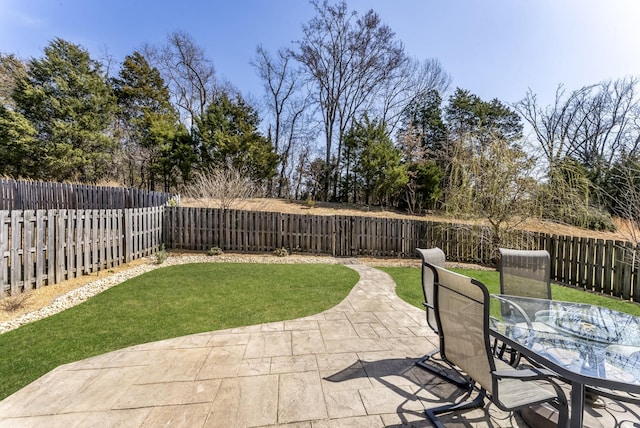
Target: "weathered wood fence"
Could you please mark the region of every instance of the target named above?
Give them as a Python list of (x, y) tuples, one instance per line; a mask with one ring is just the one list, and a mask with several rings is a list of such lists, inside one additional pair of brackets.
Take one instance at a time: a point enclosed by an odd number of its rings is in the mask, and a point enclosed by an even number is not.
[(116, 266), (155, 253), (161, 244), (163, 216), (163, 207), (147, 207), (149, 208), (84, 210), (50, 210), (0, 211), (0, 298), (9, 295), (15, 295), (25, 291)]
[[(326, 216), (182, 207), (165, 207), (163, 241), (168, 249), (179, 249), (205, 251), (216, 245), (226, 251), (247, 252), (266, 252), (283, 247), (292, 252), (331, 255), (339, 257), (355, 257), (360, 256), (416, 258), (415, 248), (439, 247), (444, 250), (449, 261), (478, 263), (488, 265), (495, 264), (497, 255), (491, 245), (489, 229), (466, 225), (415, 220), (350, 216)], [(627, 242), (598, 240), (594, 239), (526, 232), (513, 232), (504, 237), (503, 246), (526, 249), (547, 249), (551, 256), (553, 281), (635, 301), (640, 303), (640, 249)]]
[(143, 189), (117, 187), (30, 181), (24, 180), (0, 179), (0, 210), (28, 210), (51, 209), (122, 209), (152, 207), (164, 205), (170, 199), (177, 196), (169, 193), (141, 190)]
[[(181, 207), (151, 207), (130, 209), (73, 210), (24, 210), (0, 211), (0, 298), (123, 264), (138, 258), (154, 254), (163, 244), (169, 249), (205, 251), (216, 245), (226, 251), (245, 252), (268, 252), (284, 247), (291, 252), (348, 257), (358, 256), (416, 258), (415, 248), (441, 247), (450, 261), (469, 262), (490, 265), (496, 263), (496, 255), (490, 244), (490, 234), (488, 229), (466, 225), (415, 220), (350, 216), (326, 216)], [(552, 263), (552, 277), (554, 281), (640, 303), (640, 249), (627, 242), (523, 232), (514, 232), (504, 238), (503, 247), (549, 250)]]
[[(336, 216), (304, 215), (268, 212), (181, 207), (166, 207), (163, 240), (167, 248), (205, 251), (214, 246), (230, 251), (245, 252), (264, 252), (283, 247), (293, 252), (332, 255), (338, 257), (355, 257), (359, 256), (417, 258), (415, 248), (435, 246), (442, 247), (450, 261), (471, 262), (489, 264), (493, 262), (495, 257), (491, 250), (488, 230), (481, 228), (458, 224), (391, 218), (375, 218), (356, 216)], [(529, 233), (514, 233), (508, 237), (511, 246), (519, 248), (538, 248), (539, 236)]]

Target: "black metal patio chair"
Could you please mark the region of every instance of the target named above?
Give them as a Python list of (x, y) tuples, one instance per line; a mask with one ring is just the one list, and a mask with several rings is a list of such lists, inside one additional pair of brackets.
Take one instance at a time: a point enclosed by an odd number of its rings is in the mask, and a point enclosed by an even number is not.
[(426, 415), (436, 427), (443, 427), (437, 416), (441, 414), (483, 406), (485, 397), (489, 398), (499, 409), (511, 411), (542, 403), (549, 403), (559, 410), (558, 426), (565, 427), (568, 422), (568, 409), (566, 397), (561, 387), (554, 379), (557, 375), (550, 371), (538, 368), (516, 369), (496, 357), (492, 350), (489, 328), (490, 317), (489, 312), (490, 301), (487, 289), (481, 282), (437, 266), (429, 265), (434, 275), (434, 306), (440, 341), (440, 352), (443, 360), (460, 369), (477, 385), (479, 392), (475, 399), (425, 410)]
[[(550, 254), (545, 250), (527, 250), (499, 248), (499, 256), (500, 290), (502, 294), (551, 300), (550, 271)], [(494, 349), (498, 357), (507, 361), (514, 367), (518, 365), (521, 357), (519, 353), (503, 344), (495, 342)], [(535, 314), (527, 314), (532, 320)]]
[[(437, 325), (433, 303), (434, 299), (434, 277), (429, 265), (444, 267), (446, 262), (446, 257), (444, 252), (438, 247), (427, 249), (416, 248), (416, 251), (420, 256), (422, 260), (421, 275), (421, 281), (424, 300), (423, 304), (425, 308), (427, 324), (435, 333), (438, 333)], [(422, 368), (440, 377), (461, 388), (470, 388), (469, 382), (456, 372), (454, 368), (450, 367), (457, 375), (447, 373), (435, 365), (429, 364), (426, 362), (439, 353), (439, 349), (437, 348), (418, 359), (415, 364)]]

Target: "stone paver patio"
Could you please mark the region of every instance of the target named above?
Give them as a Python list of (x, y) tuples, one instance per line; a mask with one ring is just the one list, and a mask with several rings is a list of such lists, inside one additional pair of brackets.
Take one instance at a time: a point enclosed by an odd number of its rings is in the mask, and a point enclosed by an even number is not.
[[(153, 427), (166, 426), (189, 427), (260, 427), (283, 426), (292, 428), (430, 426), (423, 416), (423, 409), (461, 398), (463, 392), (414, 365), (416, 359), (437, 346), (437, 336), (427, 327), (423, 311), (408, 304), (396, 296), (394, 283), (387, 274), (366, 265), (351, 264), (361, 278), (347, 298), (337, 306), (323, 313), (300, 319), (199, 334), (136, 346), (59, 367), (0, 402), (0, 427)], [(484, 408), (441, 418), (449, 426), (496, 427), (527, 426), (517, 414), (503, 412), (487, 402)], [(639, 408), (607, 401), (605, 408), (587, 409), (589, 419), (604, 426), (639, 426)]]

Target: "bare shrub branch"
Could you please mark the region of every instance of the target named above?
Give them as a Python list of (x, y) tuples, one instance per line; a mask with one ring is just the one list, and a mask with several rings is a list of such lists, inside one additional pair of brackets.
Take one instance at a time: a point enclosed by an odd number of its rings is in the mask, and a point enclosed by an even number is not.
[(191, 197), (200, 200), (208, 207), (217, 206), (225, 211), (233, 207), (238, 209), (245, 205), (247, 200), (256, 196), (258, 192), (257, 187), (251, 179), (243, 175), (238, 169), (229, 166), (222, 168), (214, 168), (196, 173), (186, 193)]
[(25, 308), (33, 296), (31, 293), (22, 293), (14, 296), (12, 295), (3, 299), (0, 299), (0, 310), (7, 312), (12, 313), (16, 312)]

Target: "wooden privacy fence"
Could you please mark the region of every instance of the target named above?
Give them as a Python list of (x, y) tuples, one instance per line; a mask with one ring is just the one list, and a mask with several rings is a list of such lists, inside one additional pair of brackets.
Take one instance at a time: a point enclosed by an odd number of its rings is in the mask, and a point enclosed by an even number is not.
[[(350, 216), (326, 216), (182, 207), (165, 207), (163, 241), (168, 248), (204, 251), (215, 246), (227, 251), (246, 252), (268, 252), (283, 247), (293, 252), (330, 255), (340, 257), (362, 256), (416, 258), (415, 248), (426, 248), (437, 246), (444, 250), (449, 261), (476, 263), (495, 266), (497, 254), (491, 244), (491, 235), (489, 229), (475, 226), (415, 220)], [(640, 249), (627, 242), (601, 240), (518, 231), (503, 235), (502, 247), (548, 250), (551, 256), (553, 281), (635, 301), (640, 303)]]
[(563, 284), (575, 286), (587, 290), (618, 297), (640, 303), (640, 247), (629, 242), (567, 236), (539, 234), (539, 248), (549, 251), (551, 258), (551, 272), (552, 280)]
[[(489, 264), (493, 261), (488, 230), (466, 225), (392, 218), (373, 218), (357, 216), (333, 216), (305, 215), (267, 212), (181, 207), (166, 207), (163, 240), (167, 248), (205, 251), (214, 246), (230, 251), (245, 252), (266, 252), (283, 247), (293, 252), (332, 255), (338, 257), (355, 257), (360, 256), (416, 258), (415, 248), (422, 247), (439, 246), (446, 252), (449, 260)], [(509, 238), (517, 248), (537, 248), (538, 237), (524, 233), (514, 233)]]
[[(0, 211), (0, 298), (116, 266), (155, 253), (163, 243), (169, 249), (204, 251), (216, 246), (226, 251), (245, 252), (269, 252), (283, 247), (292, 252), (347, 257), (359, 256), (417, 258), (415, 248), (441, 247), (445, 252), (448, 260), (493, 265), (496, 261), (495, 249), (491, 246), (491, 233), (485, 228), (451, 223), (441, 223), (416, 220), (351, 216), (326, 216), (181, 207), (151, 207), (133, 209)], [(628, 242), (522, 232), (512, 232), (503, 237), (502, 246), (529, 249), (547, 249), (551, 255), (552, 279), (558, 282), (640, 303), (640, 249)]]
[(119, 209), (151, 207), (165, 205), (171, 198), (178, 197), (169, 193), (141, 190), (143, 189), (73, 184), (5, 179), (0, 179), (0, 210), (27, 210), (50, 209)]
[(0, 211), (0, 298), (8, 295), (15, 295), (27, 290), (57, 283), (83, 275), (114, 267), (129, 261), (155, 253), (161, 244), (163, 206), (133, 209), (69, 210), (50, 210)]

